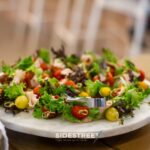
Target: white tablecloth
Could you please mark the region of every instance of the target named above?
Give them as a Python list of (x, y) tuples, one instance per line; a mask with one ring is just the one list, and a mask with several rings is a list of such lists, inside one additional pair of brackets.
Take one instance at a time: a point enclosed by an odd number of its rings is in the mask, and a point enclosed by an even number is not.
[(8, 138), (7, 137), (4, 125), (3, 126), (2, 122), (0, 122), (0, 134), (2, 134), (2, 143), (1, 141), (2, 146), (1, 144), (2, 150), (9, 150)]

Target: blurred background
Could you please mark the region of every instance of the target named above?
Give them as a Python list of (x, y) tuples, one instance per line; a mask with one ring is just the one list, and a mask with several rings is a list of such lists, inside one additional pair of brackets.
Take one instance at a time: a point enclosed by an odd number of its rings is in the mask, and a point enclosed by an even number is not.
[(121, 58), (127, 56), (132, 56), (139, 55), (142, 53), (150, 52), (150, 0), (0, 0), (0, 61), (3, 60), (8, 63), (12, 63), (20, 57), (31, 54), (38, 48), (42, 47), (50, 49), (52, 47), (58, 48), (62, 45), (64, 45), (66, 49), (66, 53), (82, 53), (83, 51), (90, 50), (97, 52), (99, 55), (103, 47), (109, 48)]

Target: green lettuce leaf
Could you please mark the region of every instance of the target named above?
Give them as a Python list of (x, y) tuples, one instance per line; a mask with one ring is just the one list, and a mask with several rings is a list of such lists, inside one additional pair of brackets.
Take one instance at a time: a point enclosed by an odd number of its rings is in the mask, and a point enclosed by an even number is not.
[(104, 58), (104, 59), (113, 63), (117, 63), (117, 57), (108, 49), (103, 49), (102, 58)]
[(64, 108), (63, 114), (63, 118), (71, 122), (75, 122), (73, 123), (78, 122), (82, 122), (80, 120), (76, 118), (72, 115), (71, 110), (72, 106), (68, 105), (65, 105)]
[(14, 84), (10, 86), (7, 86), (4, 90), (4, 96), (10, 98), (8, 99), (13, 100), (19, 96), (24, 94), (24, 91), (23, 90), (25, 86), (22, 82), (21, 84)]
[(144, 96), (143, 92), (138, 90), (137, 88), (132, 85), (131, 86), (130, 85), (123, 96), (123, 98), (127, 105), (128, 106), (132, 108), (134, 108), (139, 107), (141, 102), (144, 100)]
[(55, 95), (62, 95), (66, 93), (66, 86), (64, 85), (60, 85), (59, 87), (55, 88), (54, 92), (53, 90), (54, 94)]
[(97, 120), (101, 118), (102, 118), (102, 114), (100, 112), (99, 108), (90, 108), (89, 111), (88, 119), (89, 118), (92, 120)]
[(19, 68), (20, 69), (25, 70), (30, 67), (33, 63), (32, 58), (30, 55), (29, 57), (22, 59), (16, 64), (15, 68)]
[(100, 72), (100, 68), (99, 64), (94, 62), (92, 65), (92, 67), (90, 71), (89, 72), (91, 76), (98, 75)]
[(52, 87), (55, 88), (56, 88), (57, 84), (58, 84), (58, 80), (57, 79), (53, 77), (54, 78), (50, 78), (49, 81)]
[(67, 63), (78, 64), (80, 62), (80, 58), (75, 55), (71, 55), (67, 57), (66, 58)]
[(49, 63), (50, 61), (50, 54), (49, 53), (46, 49), (42, 48), (38, 51), (38, 57), (42, 58), (44, 62)]
[(9, 77), (13, 77), (15, 72), (15, 70), (12, 66), (8, 65), (3, 65), (2, 68), (2, 72), (6, 73)]
[(42, 118), (43, 114), (41, 107), (39, 105), (35, 105), (34, 109), (33, 114), (34, 117), (39, 119)]
[(61, 98), (57, 99), (57, 100), (52, 98), (51, 95), (49, 95), (46, 91), (44, 94), (40, 99), (38, 103), (37, 103), (35, 108), (36, 108), (38, 109), (34, 112), (36, 115), (36, 116), (41, 113), (39, 109), (42, 109), (44, 107), (48, 109), (52, 112), (56, 112), (60, 114), (61, 113), (63, 112), (64, 106), (64, 100)]
[(95, 97), (99, 92), (100, 87), (103, 87), (104, 85), (104, 84), (98, 81), (92, 82), (94, 81), (88, 80), (85, 82), (86, 86), (86, 90), (90, 96)]
[(137, 69), (134, 63), (129, 60), (125, 60), (125, 67), (128, 69), (130, 69), (134, 71), (137, 71)]

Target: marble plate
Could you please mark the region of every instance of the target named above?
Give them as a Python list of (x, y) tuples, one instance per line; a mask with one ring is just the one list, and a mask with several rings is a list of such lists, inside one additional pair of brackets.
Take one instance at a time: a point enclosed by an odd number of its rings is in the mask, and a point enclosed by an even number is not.
[[(149, 103), (143, 103), (140, 108), (140, 109), (135, 110), (135, 115), (133, 118), (129, 118), (125, 119), (124, 124), (122, 125), (117, 122), (110, 122), (105, 120), (101, 120), (88, 123), (71, 123), (61, 118), (56, 118), (49, 120), (44, 120), (33, 118), (32, 113), (32, 112), (27, 113), (23, 112), (16, 115), (9, 114), (4, 112), (4, 109), (0, 108), (0, 119), (8, 129), (25, 133), (39, 136), (52, 138), (63, 137), (68, 136), (71, 132), (71, 136), (75, 134), (79, 135), (78, 136), (74, 135), (79, 138), (83, 138), (85, 133), (86, 134), (86, 138), (92, 138), (93, 136), (87, 136), (87, 133), (92, 134), (94, 134), (94, 139), (95, 138), (100, 138), (113, 136), (118, 135), (132, 131), (142, 127), (143, 126), (149, 123), (150, 123), (150, 105), (147, 104)], [(150, 97), (145, 100), (145, 101), (149, 101)]]

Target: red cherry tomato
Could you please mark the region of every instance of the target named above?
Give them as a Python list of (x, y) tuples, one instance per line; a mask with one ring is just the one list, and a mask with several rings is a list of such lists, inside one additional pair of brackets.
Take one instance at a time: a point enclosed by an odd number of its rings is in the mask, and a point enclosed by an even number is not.
[(140, 70), (139, 71), (140, 74), (138, 78), (141, 82), (142, 81), (145, 79), (145, 75), (144, 71)]
[(33, 93), (39, 96), (40, 96), (40, 90), (41, 86), (39, 85), (37, 86), (33, 89)]
[(59, 69), (55, 69), (53, 72), (53, 76), (59, 80), (61, 80), (63, 78), (61, 74), (61, 71), (63, 70)]
[(74, 81), (70, 80), (67, 80), (65, 84), (65, 85), (75, 87), (73, 88), (77, 88), (77, 86)]
[(106, 76), (106, 79), (109, 85), (112, 86), (113, 86), (114, 82), (114, 78), (111, 72), (108, 72)]
[(42, 63), (40, 66), (43, 71), (48, 70), (49, 67), (48, 66), (46, 63)]
[(99, 81), (100, 80), (100, 76), (98, 75), (97, 75), (93, 77), (93, 81), (97, 81), (98, 80)]
[(87, 117), (89, 113), (89, 108), (86, 106), (73, 106), (71, 112), (74, 117), (81, 120)]

